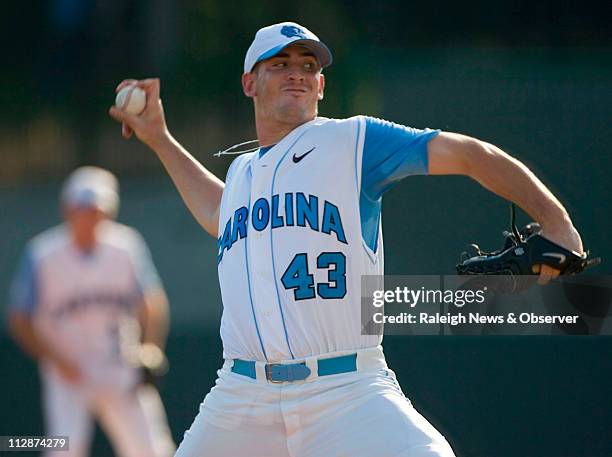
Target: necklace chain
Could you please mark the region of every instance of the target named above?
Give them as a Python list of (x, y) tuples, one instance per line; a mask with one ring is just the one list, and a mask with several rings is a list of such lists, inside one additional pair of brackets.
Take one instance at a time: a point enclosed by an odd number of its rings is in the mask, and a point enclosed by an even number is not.
[(256, 150), (260, 149), (260, 146), (254, 147), (250, 147), (246, 149), (240, 149), (242, 147), (256, 143), (258, 143), (258, 140), (251, 140), (243, 142), (234, 145), (224, 150), (221, 150), (213, 155), (216, 157), (220, 157), (223, 155), (237, 155), (256, 151)]

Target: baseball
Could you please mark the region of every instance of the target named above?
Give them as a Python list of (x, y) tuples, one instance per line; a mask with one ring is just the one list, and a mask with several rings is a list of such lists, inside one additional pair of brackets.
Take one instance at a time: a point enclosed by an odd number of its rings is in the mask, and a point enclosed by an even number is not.
[(146, 93), (135, 84), (131, 84), (121, 89), (116, 96), (115, 105), (120, 109), (134, 115), (138, 115), (145, 109), (146, 103)]

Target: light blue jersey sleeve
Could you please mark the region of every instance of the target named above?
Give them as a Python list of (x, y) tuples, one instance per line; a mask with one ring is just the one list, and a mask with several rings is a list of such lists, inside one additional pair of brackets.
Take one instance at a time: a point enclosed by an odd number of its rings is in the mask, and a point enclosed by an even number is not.
[(144, 239), (139, 235), (137, 235), (135, 245), (132, 254), (136, 279), (138, 291), (142, 297), (149, 291), (163, 287), (160, 277), (153, 262), (151, 253)]
[(382, 199), (382, 195), (402, 179), (411, 175), (428, 174), (428, 142), (439, 134), (439, 130), (426, 129), (422, 130), (408, 127), (372, 117), (365, 117), (365, 136), (362, 163), (362, 174), (360, 204), (362, 236), (368, 247), (374, 251), (376, 250)]
[(16, 272), (10, 287), (8, 300), (9, 306), (9, 310), (21, 312), (30, 315), (34, 313), (38, 299), (38, 295), (35, 263), (29, 248), (26, 249), (21, 258)]

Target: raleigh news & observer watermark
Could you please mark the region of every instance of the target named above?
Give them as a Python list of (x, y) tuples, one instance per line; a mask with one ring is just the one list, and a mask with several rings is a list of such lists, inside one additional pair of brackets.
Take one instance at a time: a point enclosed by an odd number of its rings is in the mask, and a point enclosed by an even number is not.
[(544, 286), (537, 284), (537, 276), (362, 276), (361, 313), (362, 335), (396, 334), (409, 335), (612, 335), (612, 276), (582, 276), (561, 277)]

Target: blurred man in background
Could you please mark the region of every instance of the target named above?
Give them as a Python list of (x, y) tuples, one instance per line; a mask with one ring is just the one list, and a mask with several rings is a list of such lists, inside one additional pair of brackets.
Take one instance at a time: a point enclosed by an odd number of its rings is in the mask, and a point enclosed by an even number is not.
[(82, 457), (87, 455), (93, 431), (93, 416), (97, 419), (109, 438), (117, 455), (122, 457), (171, 456), (175, 449), (159, 394), (151, 384), (143, 382), (142, 364), (161, 370), (165, 362), (163, 351), (168, 329), (168, 309), (167, 298), (148, 249), (140, 234), (133, 229), (113, 221), (117, 214), (119, 202), (117, 178), (109, 171), (95, 167), (83, 167), (74, 171), (65, 182), (60, 198), (64, 223), (49, 229), (30, 240), (26, 248), (11, 288), (9, 325), (13, 338), (22, 349), (39, 363), (43, 389), (43, 404), (47, 436), (69, 436), (69, 450), (57, 453), (64, 457)]

